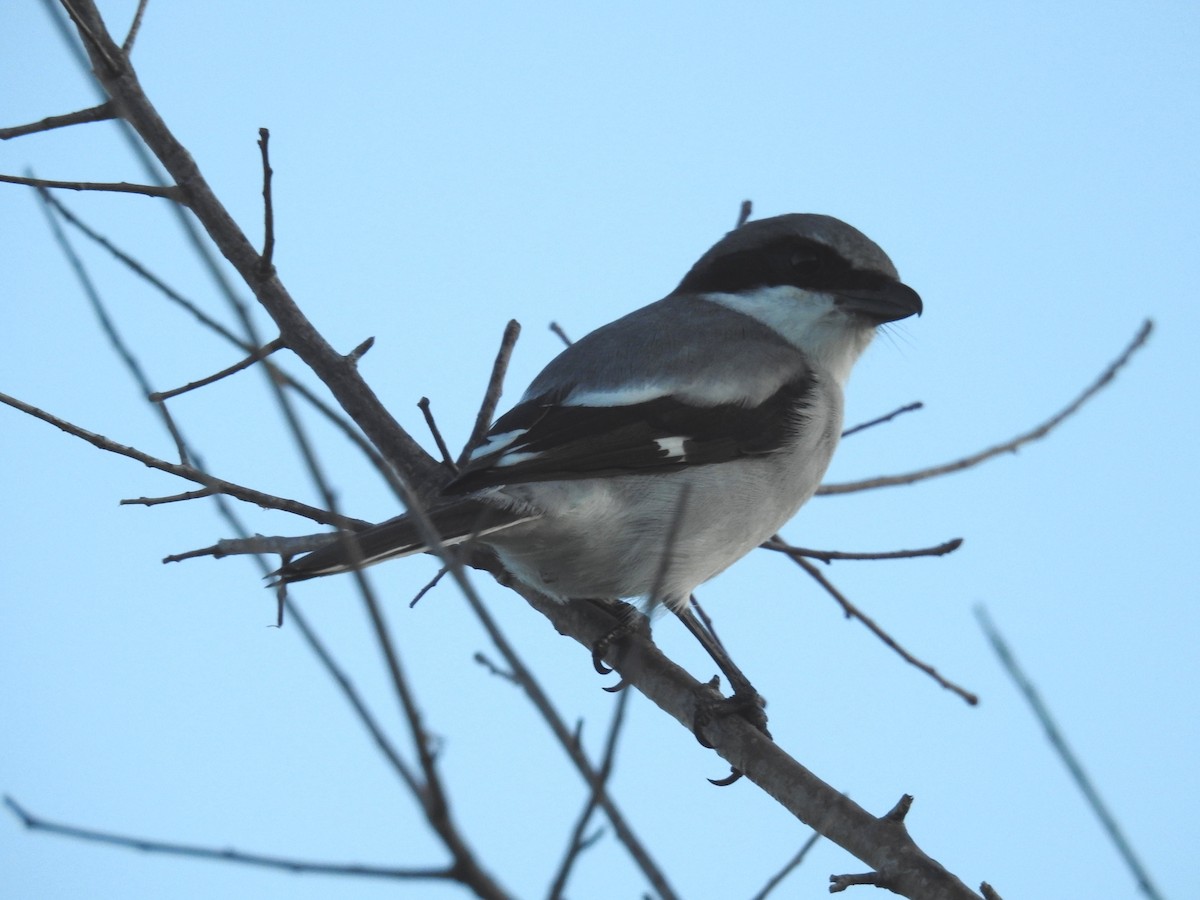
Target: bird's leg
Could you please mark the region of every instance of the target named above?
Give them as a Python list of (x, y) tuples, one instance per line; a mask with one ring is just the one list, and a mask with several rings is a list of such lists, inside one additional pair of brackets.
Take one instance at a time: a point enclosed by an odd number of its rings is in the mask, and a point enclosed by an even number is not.
[[(717, 701), (698, 701), (692, 731), (701, 745), (711, 749), (711, 745), (702, 735), (703, 728), (713, 717), (733, 714), (740, 715), (766, 736), (770, 737), (765, 710), (766, 701), (755, 689), (747, 677), (729, 656), (711, 628), (698, 620), (690, 604), (681, 610), (672, 608), (679, 619), (705, 649), (727, 679), (732, 690), (731, 696)], [(720, 780), (709, 779), (715, 784), (722, 786), (731, 784), (741, 777), (741, 772), (733, 767), (730, 776)]]

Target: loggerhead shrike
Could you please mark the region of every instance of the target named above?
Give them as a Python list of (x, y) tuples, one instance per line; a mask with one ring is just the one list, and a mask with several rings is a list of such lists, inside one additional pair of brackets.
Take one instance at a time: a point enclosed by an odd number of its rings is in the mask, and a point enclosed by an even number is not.
[[(770, 537), (815, 493), (838, 443), (843, 421), (843, 388), (853, 365), (881, 325), (923, 311), (918, 294), (901, 282), (889, 257), (860, 231), (830, 216), (791, 214), (749, 222), (729, 233), (699, 259), (672, 293), (585, 336), (550, 362), (511, 410), (497, 420), (460, 473), (442, 490), (446, 501), (427, 512), (444, 545), (474, 540), (490, 546), (513, 576), (553, 598), (639, 598), (684, 613), (692, 591)], [(357, 532), (360, 566), (428, 549), (406, 515)], [(282, 584), (345, 571), (355, 566), (340, 541), (288, 563), (275, 573)]]

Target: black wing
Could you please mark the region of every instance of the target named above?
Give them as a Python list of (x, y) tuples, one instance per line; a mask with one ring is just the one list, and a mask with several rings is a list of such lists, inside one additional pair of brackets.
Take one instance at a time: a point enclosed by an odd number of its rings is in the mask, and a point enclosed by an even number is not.
[(476, 451), (473, 461), (444, 489), (448, 493), (462, 493), (491, 486), (515, 483), (656, 472), (676, 468), (722, 462), (742, 456), (766, 454), (780, 449), (794, 433), (814, 386), (814, 377), (809, 373), (787, 383), (758, 406), (749, 407), (734, 403), (700, 407), (672, 397), (662, 397), (636, 404), (598, 407), (561, 405), (548, 396), (526, 400), (498, 420), (489, 432), (489, 440)]

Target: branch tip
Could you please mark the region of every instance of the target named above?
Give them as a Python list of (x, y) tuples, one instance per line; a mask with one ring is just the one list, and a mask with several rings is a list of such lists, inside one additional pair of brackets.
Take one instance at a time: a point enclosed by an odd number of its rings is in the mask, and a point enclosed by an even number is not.
[(892, 809), (881, 818), (886, 821), (902, 823), (907, 815), (915, 798), (912, 795), (904, 794)]

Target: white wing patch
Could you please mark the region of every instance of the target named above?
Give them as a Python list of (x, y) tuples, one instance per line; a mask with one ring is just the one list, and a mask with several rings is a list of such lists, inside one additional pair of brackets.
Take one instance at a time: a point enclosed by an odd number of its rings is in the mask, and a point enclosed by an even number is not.
[(666, 452), (669, 458), (674, 459), (686, 459), (686, 454), (684, 446), (687, 439), (680, 436), (674, 436), (672, 437), (660, 438), (655, 440), (656, 445), (662, 450)]
[[(545, 454), (538, 452), (530, 452), (515, 452), (503, 454), (491, 463), (492, 466), (498, 468), (515, 465), (520, 463), (539, 458)], [(517, 432), (516, 434), (525, 434), (525, 432)]]
[(473, 460), (487, 456), (498, 452), (516, 441), (528, 432), (524, 429), (487, 436), (486, 440), (471, 452), (468, 459)]

